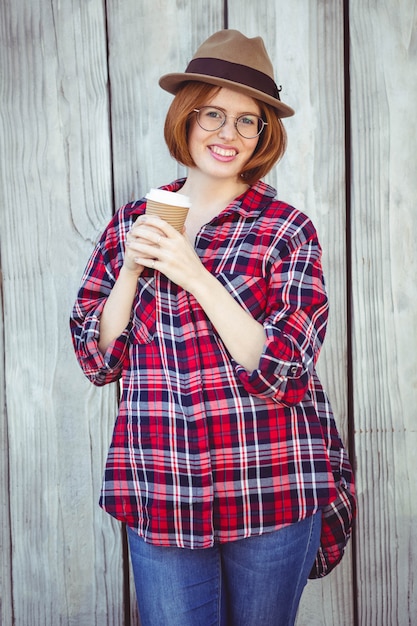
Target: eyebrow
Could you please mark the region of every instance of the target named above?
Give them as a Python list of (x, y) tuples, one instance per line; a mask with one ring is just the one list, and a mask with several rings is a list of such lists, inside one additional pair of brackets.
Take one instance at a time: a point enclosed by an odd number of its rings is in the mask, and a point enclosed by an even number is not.
[[(261, 113), (257, 113), (249, 111), (244, 111), (240, 113), (237, 113), (236, 117), (240, 117), (243, 115), (253, 115), (259, 117), (261, 117)], [(228, 111), (224, 108), (218, 105), (214, 104), (210, 104), (206, 105), (202, 105), (201, 109), (204, 106), (215, 108), (220, 110), (226, 114)]]

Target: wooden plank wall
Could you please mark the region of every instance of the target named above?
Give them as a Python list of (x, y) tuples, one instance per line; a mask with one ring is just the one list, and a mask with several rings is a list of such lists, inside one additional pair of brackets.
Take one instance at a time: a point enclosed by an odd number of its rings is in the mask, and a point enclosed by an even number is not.
[(360, 502), (357, 539), (358, 600), (362, 624), (417, 624), (417, 492), (416, 469), (417, 431), (416, 427), (417, 385), (417, 210), (417, 169), (415, 156), (417, 145), (417, 4), (414, 0), (373, 2), (354, 1), (351, 5), (350, 31), (351, 37), (352, 182), (351, 225), (352, 251), (353, 376), (355, 435)]
[(310, 214), (319, 230), (331, 307), (328, 335), (320, 366), (346, 443), (350, 439), (356, 465), (360, 508), (356, 536), (342, 564), (326, 580), (309, 582), (300, 609), (297, 626), (393, 626), (417, 623), (417, 516), (415, 471), (417, 383), (416, 196), (417, 0), (294, 0), (213, 0), (209, 3), (198, 0), (75, 0), (70, 3), (54, 0), (3, 0), (0, 6), (0, 184), (1, 237), (0, 402), (0, 517), (0, 623), (21, 626), (136, 626), (138, 622), (123, 530), (97, 507), (103, 466), (116, 411), (117, 387), (94, 389), (83, 377), (73, 356), (67, 319), (83, 268), (96, 239), (117, 207), (184, 172), (168, 156), (162, 137), (163, 120), (171, 98), (156, 85), (161, 73), (183, 69), (196, 47), (211, 33), (225, 26), (242, 30), (247, 36), (262, 35), (273, 59), (284, 99), (296, 109), (297, 115), (286, 122), (290, 143), (283, 161), (268, 178), (278, 188), (280, 197)]

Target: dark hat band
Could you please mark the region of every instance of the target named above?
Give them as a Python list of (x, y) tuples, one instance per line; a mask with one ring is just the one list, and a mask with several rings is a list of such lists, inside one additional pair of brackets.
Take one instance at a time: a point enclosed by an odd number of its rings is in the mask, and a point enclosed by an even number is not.
[(215, 58), (196, 58), (191, 61), (186, 69), (186, 73), (200, 74), (223, 79), (244, 85), (259, 91), (280, 101), (279, 90), (275, 82), (267, 75), (253, 68), (243, 65)]

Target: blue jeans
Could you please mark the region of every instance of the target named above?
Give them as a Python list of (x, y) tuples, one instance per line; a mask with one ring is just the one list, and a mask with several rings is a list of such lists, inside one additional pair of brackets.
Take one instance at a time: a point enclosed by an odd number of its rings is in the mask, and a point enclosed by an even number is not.
[(128, 527), (128, 534), (141, 626), (290, 626), (294, 624), (299, 602), (319, 546), (321, 526), (321, 512), (313, 516), (277, 531), (224, 544), (216, 544), (213, 548), (195, 550), (154, 546), (145, 542)]

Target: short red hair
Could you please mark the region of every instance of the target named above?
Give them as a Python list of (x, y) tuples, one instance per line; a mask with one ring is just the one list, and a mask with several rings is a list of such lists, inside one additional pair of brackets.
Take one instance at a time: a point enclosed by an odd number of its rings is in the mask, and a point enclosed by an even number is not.
[[(221, 88), (207, 83), (189, 81), (180, 88), (171, 104), (166, 117), (164, 131), (165, 140), (171, 155), (176, 161), (187, 167), (195, 166), (188, 147), (188, 135), (191, 119), (194, 114), (194, 109), (205, 105)], [(284, 154), (286, 147), (286, 131), (274, 108), (256, 99), (261, 112), (261, 116), (267, 124), (259, 137), (257, 146), (251, 158), (240, 173), (245, 182), (251, 185), (266, 175)]]

